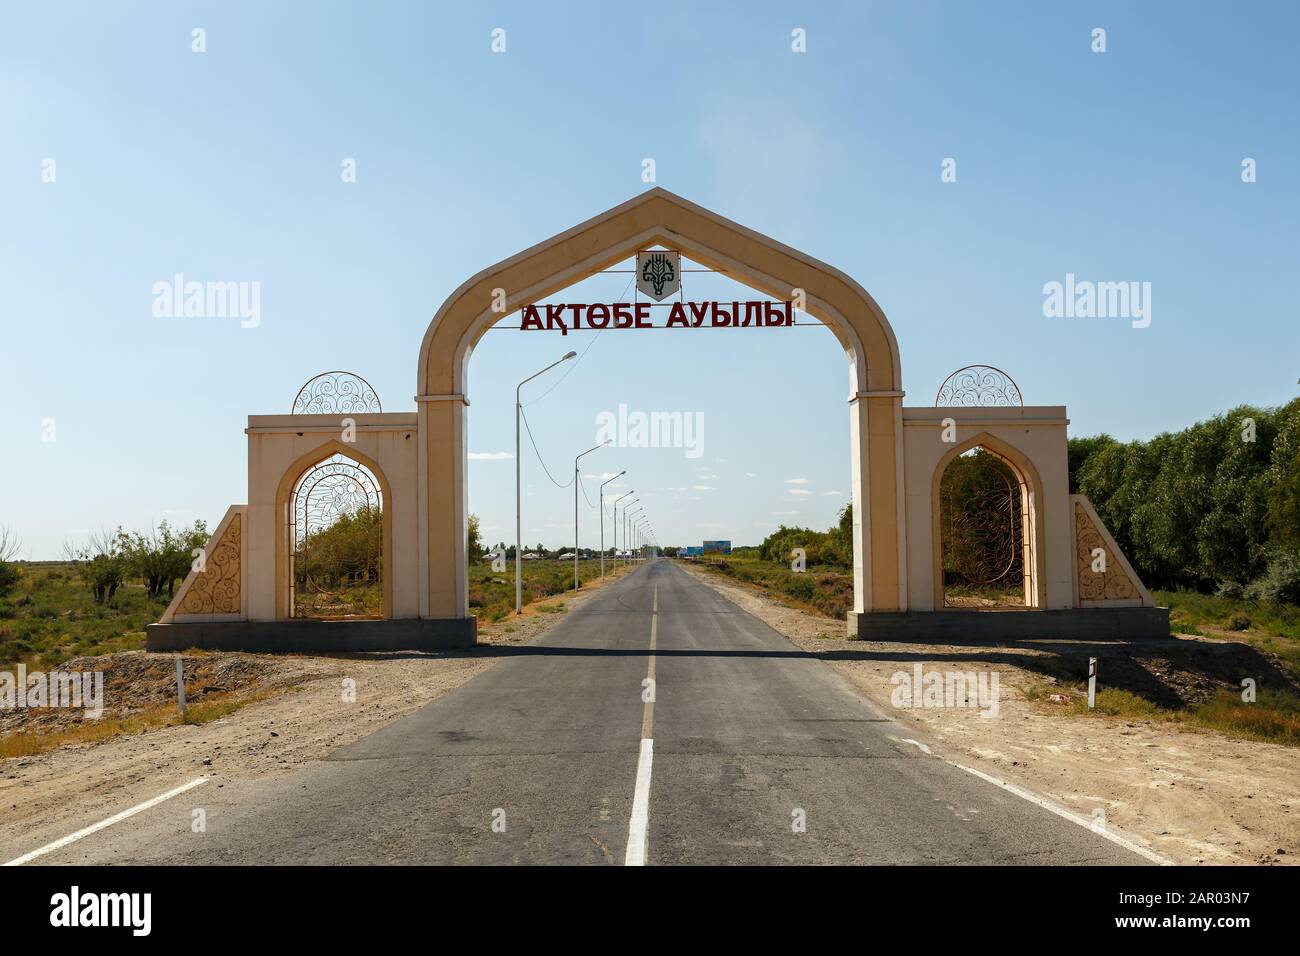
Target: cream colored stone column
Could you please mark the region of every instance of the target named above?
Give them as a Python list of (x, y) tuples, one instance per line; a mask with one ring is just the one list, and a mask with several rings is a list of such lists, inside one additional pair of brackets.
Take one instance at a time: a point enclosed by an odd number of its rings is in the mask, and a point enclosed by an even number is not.
[(853, 509), (854, 580), (854, 612), (860, 613), (903, 610), (906, 603), (904, 569), (906, 543), (901, 515), (901, 444), (899, 437), (903, 393), (899, 389), (857, 393), (850, 397), (851, 473)]
[(425, 450), (423, 466), (424, 484), (420, 494), (425, 527), (421, 537), (426, 542), (425, 563), (426, 596), (421, 601), (422, 615), (430, 619), (463, 618), (468, 616), (467, 578), (466, 455), (467, 402), (463, 395), (419, 395), (421, 440)]

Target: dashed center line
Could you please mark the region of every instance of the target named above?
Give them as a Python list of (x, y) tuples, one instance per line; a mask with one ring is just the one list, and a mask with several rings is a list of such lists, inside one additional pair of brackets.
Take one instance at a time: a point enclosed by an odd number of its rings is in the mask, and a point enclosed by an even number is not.
[(653, 756), (653, 721), (654, 717), (657, 634), (657, 583), (654, 587), (651, 621), (647, 678), (643, 685), (645, 698), (639, 756), (625, 859), (626, 866), (645, 866), (648, 847), (648, 815)]

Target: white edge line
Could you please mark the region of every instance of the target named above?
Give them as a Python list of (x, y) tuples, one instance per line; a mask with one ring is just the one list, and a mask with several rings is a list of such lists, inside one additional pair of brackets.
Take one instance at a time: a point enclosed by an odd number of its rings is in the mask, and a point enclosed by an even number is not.
[(927, 755), (931, 755), (932, 751), (930, 747), (921, 742), (911, 738), (901, 738), (891, 736), (890, 739), (896, 742), (909, 744), (915, 746)]
[(1173, 865), (1171, 861), (1140, 845), (1111, 832), (1108, 828), (1100, 829), (1095, 828), (1091, 821), (1056, 804), (1045, 798), (976, 769), (950, 760), (944, 760), (950, 765), (973, 775), (1085, 828), (1126, 849), (1162, 866)]
[(185, 784), (117, 814), (3, 864), (3, 866), (20, 866), (32, 860), (64, 847), (98, 831), (106, 828), (185, 792), (208, 782), (208, 777), (200, 777)]
[(653, 739), (642, 739), (638, 763), (632, 811), (629, 826), (629, 834), (625, 858), (625, 866), (644, 866), (647, 852), (648, 832), (648, 809), (653, 753)]

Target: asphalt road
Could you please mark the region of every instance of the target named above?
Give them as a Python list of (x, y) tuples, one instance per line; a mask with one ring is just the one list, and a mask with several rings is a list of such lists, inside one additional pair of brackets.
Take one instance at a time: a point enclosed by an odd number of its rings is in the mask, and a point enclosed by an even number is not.
[[(853, 691), (838, 674), (665, 559), (638, 569), (559, 621), (539, 644), (502, 651), (506, 659), (461, 687), (303, 771), (270, 781), (210, 783), (38, 859), (40, 863), (583, 864), (920, 864), (1122, 864), (1148, 861), (1094, 833), (899, 740), (910, 733)], [(195, 807), (206, 812), (206, 833), (191, 832)]]

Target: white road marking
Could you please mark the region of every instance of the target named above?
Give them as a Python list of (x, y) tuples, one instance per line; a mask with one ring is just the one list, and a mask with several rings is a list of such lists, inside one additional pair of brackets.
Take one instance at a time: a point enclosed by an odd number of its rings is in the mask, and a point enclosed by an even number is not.
[(113, 825), (183, 793), (208, 782), (208, 778), (201, 777), (106, 819), (21, 856), (2, 865), (5, 866), (20, 866), (32, 860), (62, 848), (83, 838)]
[(653, 752), (653, 739), (642, 739), (641, 744), (625, 860), (625, 866), (645, 866), (648, 846), (648, 812)]
[(932, 752), (930, 747), (923, 743), (910, 738), (900, 738), (891, 736), (890, 739), (896, 742), (909, 744), (916, 747), (926, 754), (931, 754)]
[(1077, 824), (1132, 852), (1160, 865), (1172, 865), (1171, 861), (1144, 847), (1104, 828), (1100, 829), (1093, 825), (1093, 821), (1064, 808), (1045, 798), (976, 769), (948, 760), (944, 761), (950, 765), (971, 774), (1061, 817)]
[(643, 713), (642, 735), (624, 865), (631, 866), (644, 866), (648, 848), (648, 812), (652, 771), (654, 698), (657, 692), (655, 683), (657, 638), (657, 583), (654, 588), (652, 609), (647, 677), (652, 695), (645, 702)]

